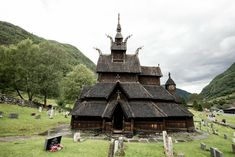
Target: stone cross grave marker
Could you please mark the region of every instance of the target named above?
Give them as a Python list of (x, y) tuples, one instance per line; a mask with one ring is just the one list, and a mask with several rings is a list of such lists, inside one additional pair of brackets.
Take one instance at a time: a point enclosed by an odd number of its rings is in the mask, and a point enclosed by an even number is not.
[(17, 113), (10, 113), (9, 116), (10, 119), (18, 119), (19, 114)]
[(74, 137), (73, 138), (74, 142), (80, 142), (81, 141), (81, 137), (80, 132), (76, 132), (75, 134), (74, 132)]
[(200, 143), (200, 146), (201, 150), (206, 150), (206, 144), (202, 143)]
[(57, 144), (60, 144), (62, 136), (60, 135), (58, 136), (50, 137), (46, 138), (44, 146), (44, 150), (46, 151), (51, 149), (51, 147)]

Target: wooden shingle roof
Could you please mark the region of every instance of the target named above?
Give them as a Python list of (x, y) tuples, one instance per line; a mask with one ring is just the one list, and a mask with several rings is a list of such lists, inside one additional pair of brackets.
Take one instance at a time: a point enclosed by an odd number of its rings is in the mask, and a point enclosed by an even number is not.
[(139, 75), (144, 76), (156, 76), (160, 77), (163, 76), (161, 71), (160, 67), (153, 67), (141, 66), (141, 74)]
[(137, 55), (125, 55), (125, 57), (124, 62), (113, 62), (112, 59), (112, 55), (100, 55), (98, 61), (96, 71), (99, 72), (105, 72), (128, 73), (140, 73), (141, 71), (139, 59)]

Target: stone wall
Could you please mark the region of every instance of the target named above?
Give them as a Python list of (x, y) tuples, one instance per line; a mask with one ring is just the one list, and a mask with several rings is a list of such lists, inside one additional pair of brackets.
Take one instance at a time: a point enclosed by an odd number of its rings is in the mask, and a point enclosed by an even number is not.
[(44, 105), (37, 102), (33, 102), (26, 100), (15, 98), (12, 97), (7, 95), (3, 94), (0, 93), (0, 103), (13, 104), (18, 105), (23, 107), (24, 106), (28, 107), (37, 108), (40, 106), (42, 106)]

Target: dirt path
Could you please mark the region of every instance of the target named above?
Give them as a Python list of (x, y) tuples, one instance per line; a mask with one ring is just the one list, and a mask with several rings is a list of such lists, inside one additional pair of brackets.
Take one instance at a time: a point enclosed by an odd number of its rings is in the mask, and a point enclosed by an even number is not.
[(52, 136), (58, 134), (60, 134), (64, 136), (72, 135), (72, 132), (71, 132), (69, 124), (62, 124), (50, 129), (44, 132), (37, 135), (29, 136), (14, 136), (0, 137), (0, 142), (9, 142), (23, 140), (33, 139), (37, 138), (41, 136), (41, 137), (46, 136)]
[(22, 140), (34, 139), (38, 137), (39, 136), (11, 136), (7, 137), (0, 137), (0, 142), (10, 142)]

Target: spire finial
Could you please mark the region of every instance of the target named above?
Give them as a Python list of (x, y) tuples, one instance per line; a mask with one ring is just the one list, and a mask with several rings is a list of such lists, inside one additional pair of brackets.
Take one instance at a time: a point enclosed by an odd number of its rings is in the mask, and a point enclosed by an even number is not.
[(120, 24), (120, 13), (118, 13), (118, 24)]
[(170, 79), (171, 77), (171, 73), (169, 71), (168, 75)]
[(120, 17), (120, 13), (118, 13), (118, 21), (117, 28), (117, 32), (121, 32)]

